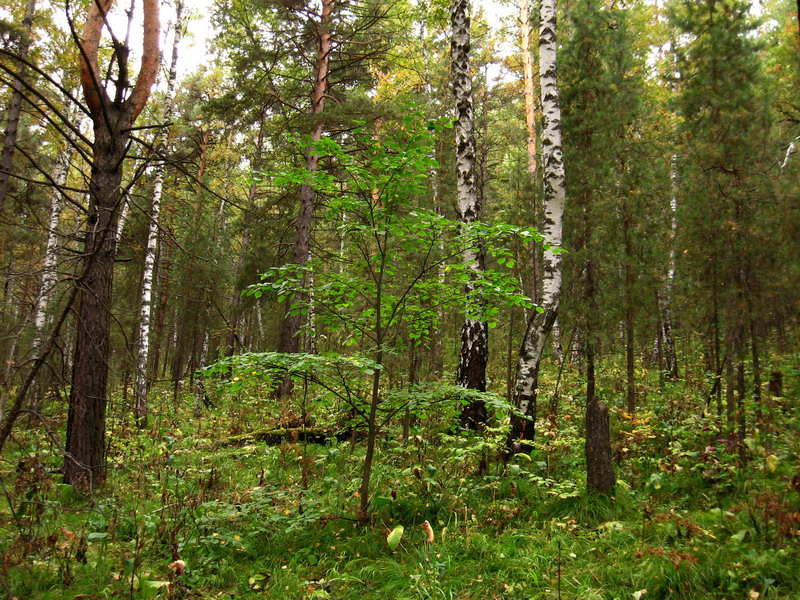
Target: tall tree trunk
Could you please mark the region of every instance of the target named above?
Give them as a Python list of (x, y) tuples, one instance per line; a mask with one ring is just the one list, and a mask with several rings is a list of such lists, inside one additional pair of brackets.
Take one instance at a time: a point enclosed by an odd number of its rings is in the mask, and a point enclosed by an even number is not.
[[(451, 45), (451, 76), (456, 109), (455, 133), (456, 155), (457, 214), (463, 231), (480, 218), (480, 202), (478, 197), (476, 165), (476, 148), (474, 130), (474, 114), (469, 56), (470, 48), (470, 0), (454, 0), (451, 11), (452, 38)], [(464, 288), (472, 314), (468, 314), (461, 331), (461, 347), (456, 378), (456, 383), (466, 388), (486, 391), (486, 368), (488, 357), (488, 324), (479, 316), (483, 306), (476, 283), (483, 278), (484, 266), (483, 250), (471, 244), (469, 248), (462, 251), (462, 261), (469, 272), (470, 280)], [(487, 417), (486, 407), (484, 401), (473, 401), (463, 408), (460, 417), (461, 426), (476, 430), (486, 424)]]
[[(659, 297), (659, 303), (661, 310), (661, 342), (660, 349), (664, 364), (664, 369), (668, 377), (673, 380), (678, 378), (679, 374), (675, 342), (673, 335), (672, 308), (672, 300), (677, 261), (678, 205), (679, 184), (678, 165), (679, 158), (677, 150), (671, 155), (670, 172), (670, 217), (669, 254), (667, 269)], [(675, 130), (673, 144), (677, 145), (677, 126), (674, 126)], [(678, 93), (673, 84), (672, 94)], [(671, 44), (674, 58), (674, 41)]]
[(86, 260), (77, 315), (77, 327), (69, 405), (64, 473), (65, 482), (85, 488), (100, 484), (105, 478), (105, 418), (107, 403), (106, 392), (109, 364), (111, 309), (113, 279), (123, 162), (127, 154), (132, 125), (145, 105), (156, 77), (160, 60), (159, 41), (158, 0), (144, 0), (144, 38), (141, 67), (133, 90), (127, 95), (128, 81), (127, 48), (117, 42), (114, 58), (118, 67), (114, 97), (110, 97), (101, 80), (98, 56), (105, 17), (114, 0), (99, 0), (90, 6), (83, 34), (81, 58), (81, 80), (87, 105), (94, 123), (93, 161), (89, 188), (90, 196), (84, 251)]
[[(41, 346), (45, 330), (50, 319), (50, 306), (57, 282), (57, 272), (59, 249), (59, 224), (63, 206), (64, 187), (67, 182), (71, 162), (74, 152), (73, 144), (74, 136), (70, 137), (58, 156), (52, 176), (54, 188), (50, 197), (50, 215), (48, 223), (48, 236), (41, 278), (40, 288), (36, 298), (34, 312), (34, 324), (35, 336), (33, 345), (34, 351), (38, 356), (41, 352)], [(30, 403), (30, 409), (37, 413), (41, 412), (45, 385), (36, 385)], [(73, 102), (70, 106), (66, 119), (72, 124), (79, 119), (79, 106)]]
[[(250, 217), (254, 211), (257, 188), (257, 183), (253, 179), (248, 191), (248, 198), (246, 211), (243, 215), (243, 226), (240, 251), (237, 263), (237, 279), (241, 276), (244, 270), (250, 239), (251, 230)], [(234, 289), (230, 307), (230, 322), (226, 342), (226, 354), (231, 357), (235, 352), (235, 347), (238, 335), (239, 322), (241, 318), (241, 295), (238, 289)], [(264, 110), (261, 114), (257, 146), (253, 168), (260, 168), (261, 159), (264, 137), (264, 120), (266, 115)]]
[[(13, 158), (18, 135), (22, 103), (22, 85), (21, 80), (27, 70), (24, 66), (20, 66), (18, 78), (13, 78), (10, 85), (12, 92), (7, 111), (6, 128), (0, 159), (0, 214), (2, 214), (4, 207), (13, 164)], [(36, 0), (28, 0), (26, 11), (22, 24), (23, 36), (18, 51), (19, 57), (23, 59), (27, 58), (32, 40), (31, 30), (36, 6)]]
[[(159, 133), (155, 148), (156, 158), (159, 162), (156, 167), (151, 209), (148, 224), (148, 232), (144, 258), (138, 329), (138, 347), (136, 376), (134, 388), (135, 392), (134, 415), (139, 428), (147, 425), (148, 364), (150, 345), (150, 330), (152, 318), (152, 294), (157, 244), (161, 218), (161, 202), (165, 172), (163, 157), (166, 151), (169, 131), (166, 124)], [(176, 7), (176, 17), (170, 66), (167, 83), (167, 91), (162, 119), (164, 123), (169, 123), (173, 111), (179, 47), (184, 30), (183, 2), (178, 1)]]
[[(42, 273), (40, 289), (36, 301), (34, 324), (35, 324), (35, 335), (34, 348), (39, 347), (48, 318), (48, 310), (57, 279), (58, 245), (59, 237), (58, 228), (63, 205), (63, 188), (67, 182), (71, 162), (74, 151), (71, 137), (58, 155), (52, 177), (54, 188), (50, 197), (50, 216), (48, 226), (48, 236)], [(79, 105), (72, 103), (66, 117), (69, 122), (75, 122), (79, 116)]]
[[(318, 51), (315, 67), (315, 78), (312, 89), (311, 100), (311, 114), (318, 119), (311, 133), (311, 141), (320, 141), (323, 131), (323, 124), (318, 116), (323, 112), (329, 83), (330, 57), (333, 45), (331, 26), (333, 11), (336, 0), (322, 0), (322, 11), (316, 29), (316, 35), (318, 42)], [(302, 185), (300, 189), (300, 206), (297, 221), (297, 230), (292, 260), (293, 264), (304, 265), (308, 261), (316, 191), (309, 185)], [(287, 299), (286, 313), (282, 326), (278, 351), (286, 353), (298, 353), (300, 346), (299, 334), (302, 322), (301, 314), (291, 314), (289, 307), (299, 299), (293, 296)], [(305, 155), (305, 169), (310, 173), (317, 172), (319, 159), (312, 147), (307, 147)], [(291, 379), (287, 376), (283, 380), (278, 391), (281, 396), (289, 395), (292, 389)]]
[(623, 213), (622, 218), (625, 255), (624, 277), (625, 285), (625, 331), (626, 353), (626, 386), (627, 408), (628, 413), (634, 415), (636, 408), (635, 353), (634, 308), (634, 279), (633, 264), (634, 256), (631, 229), (631, 215), (628, 205), (623, 202)]
[[(158, 246), (159, 252), (158, 262), (161, 272), (160, 277), (158, 307), (155, 320), (153, 339), (154, 343), (152, 364), (154, 373), (158, 374), (160, 371), (162, 348), (170, 290), (171, 278), (172, 256), (174, 248), (174, 229), (173, 225), (174, 211), (167, 208), (168, 218), (162, 240)], [(166, 373), (167, 358), (163, 361), (164, 367), (162, 375)]]
[[(596, 298), (596, 288), (594, 276), (594, 260), (589, 258), (585, 268), (586, 290), (586, 299), (588, 310), (586, 333), (587, 401), (585, 423), (585, 452), (587, 472), (587, 488), (602, 494), (610, 494), (615, 486), (610, 439), (609, 408), (596, 396), (595, 363), (595, 343), (596, 329), (595, 322), (598, 309)], [(590, 248), (591, 230), (590, 215), (585, 214), (586, 224), (586, 236), (584, 249)]]
[(524, 86), (524, 103), (527, 133), (527, 166), (530, 177), (535, 180), (537, 173), (538, 165), (537, 160), (536, 109), (534, 69), (534, 63), (530, 47), (530, 0), (519, 0), (520, 42), (522, 54)]
[(539, 367), (545, 343), (556, 319), (562, 287), (562, 261), (560, 250), (562, 239), (562, 224), (566, 193), (566, 183), (562, 152), (561, 129), (561, 114), (557, 76), (556, 13), (556, 0), (542, 0), (540, 7), (540, 25), (539, 66), (542, 112), (542, 157), (544, 188), (544, 222), (541, 231), (548, 246), (543, 253), (541, 312), (534, 312), (528, 322), (518, 364), (515, 388), (515, 405), (525, 418), (512, 415), (509, 447), (519, 439), (534, 440)]

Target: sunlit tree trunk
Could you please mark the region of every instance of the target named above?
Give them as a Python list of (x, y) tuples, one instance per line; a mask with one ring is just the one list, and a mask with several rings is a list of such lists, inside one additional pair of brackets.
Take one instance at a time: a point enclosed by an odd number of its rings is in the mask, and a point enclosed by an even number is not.
[(528, 322), (517, 368), (515, 387), (515, 406), (526, 418), (512, 416), (511, 422), (510, 445), (521, 439), (530, 440), (534, 439), (538, 376), (543, 349), (556, 318), (560, 299), (562, 283), (562, 259), (559, 251), (562, 243), (562, 224), (566, 193), (566, 182), (562, 151), (561, 114), (557, 75), (556, 16), (556, 0), (542, 0), (540, 10), (539, 70), (542, 112), (542, 162), (544, 186), (544, 222), (541, 231), (548, 246), (543, 252), (542, 291), (540, 302), (540, 312), (534, 312)]
[[(452, 7), (451, 75), (456, 107), (455, 123), (457, 214), (464, 230), (480, 218), (480, 204), (477, 191), (476, 150), (474, 131), (474, 114), (469, 56), (470, 48), (470, 0), (454, 0)], [(477, 282), (483, 277), (484, 257), (481, 249), (472, 244), (462, 252), (462, 260), (468, 271), (470, 279), (465, 290), (471, 313), (467, 315), (461, 331), (461, 347), (456, 378), (457, 384), (470, 389), (486, 391), (486, 368), (488, 357), (488, 327), (486, 322), (478, 317), (481, 310), (482, 301), (477, 290)], [(473, 401), (462, 410), (460, 421), (462, 426), (474, 429), (485, 424), (487, 417), (485, 402)]]
[[(161, 204), (165, 171), (163, 156), (166, 150), (169, 129), (165, 125), (159, 133), (155, 148), (156, 158), (159, 162), (156, 167), (151, 209), (148, 224), (148, 232), (144, 258), (138, 329), (138, 346), (136, 378), (134, 388), (135, 397), (134, 414), (138, 425), (143, 428), (147, 423), (148, 363), (150, 347), (150, 332), (152, 317), (152, 293), (158, 237), (161, 219)], [(173, 41), (172, 54), (167, 84), (167, 91), (164, 108), (163, 121), (168, 124), (172, 115), (177, 75), (177, 64), (179, 48), (184, 29), (183, 3), (179, 1), (176, 7), (176, 18)]]
[(140, 71), (135, 84), (129, 94), (127, 48), (117, 40), (114, 58), (117, 66), (114, 96), (109, 95), (101, 79), (99, 63), (99, 48), (106, 15), (114, 0), (99, 0), (89, 6), (88, 17), (83, 32), (81, 54), (81, 82), (94, 126), (93, 159), (89, 189), (90, 195), (84, 254), (85, 258), (85, 271), (80, 291), (80, 302), (77, 312), (77, 328), (69, 402), (64, 477), (66, 482), (86, 488), (102, 483), (105, 475), (105, 423), (109, 361), (112, 291), (123, 164), (127, 152), (133, 124), (145, 105), (156, 77), (160, 60), (159, 43), (159, 0), (144, 0), (143, 45)]

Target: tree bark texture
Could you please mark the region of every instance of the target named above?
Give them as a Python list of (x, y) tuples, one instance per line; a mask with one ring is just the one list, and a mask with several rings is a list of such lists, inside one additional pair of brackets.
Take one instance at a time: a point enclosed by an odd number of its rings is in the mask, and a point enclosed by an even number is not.
[[(39, 293), (37, 294), (34, 323), (36, 335), (34, 347), (38, 349), (48, 320), (48, 310), (57, 279), (58, 246), (59, 240), (58, 228), (63, 206), (63, 189), (67, 182), (71, 162), (74, 151), (72, 143), (69, 139), (58, 155), (52, 177), (54, 188), (50, 197), (50, 215), (48, 225), (48, 235)], [(71, 104), (66, 120), (76, 123), (79, 117), (78, 104)]]
[(527, 144), (528, 172), (531, 177), (535, 177), (538, 169), (537, 158), (537, 141), (535, 117), (536, 106), (534, 72), (534, 62), (530, 47), (530, 0), (519, 0), (520, 40), (522, 54), (524, 87), (524, 100), (527, 134)]
[(544, 222), (541, 231), (547, 245), (543, 253), (542, 290), (540, 301), (540, 312), (534, 312), (528, 322), (517, 368), (515, 387), (515, 406), (526, 418), (511, 415), (510, 445), (521, 439), (531, 441), (534, 437), (539, 368), (545, 343), (556, 319), (562, 287), (562, 259), (559, 251), (562, 243), (562, 225), (566, 194), (566, 182), (562, 151), (561, 114), (557, 75), (556, 16), (556, 0), (542, 0), (540, 7), (539, 71), (542, 112), (542, 163), (544, 186)]
[(669, 242), (669, 258), (667, 270), (659, 299), (661, 310), (660, 334), (662, 342), (660, 350), (664, 361), (664, 369), (668, 377), (673, 380), (677, 379), (679, 375), (672, 321), (672, 300), (676, 268), (677, 254), (677, 234), (678, 228), (677, 219), (679, 186), (678, 175), (678, 154), (674, 153), (671, 160), (670, 171), (670, 183), (671, 187), (670, 204), (671, 224)]
[(126, 99), (127, 79), (127, 52), (118, 46), (115, 57), (119, 68), (114, 98), (110, 97), (101, 80), (98, 60), (99, 46), (106, 15), (114, 0), (101, 0), (91, 5), (83, 32), (81, 66), (81, 81), (94, 126), (93, 159), (89, 189), (90, 194), (85, 241), (85, 270), (79, 293), (79, 306), (77, 312), (77, 327), (69, 405), (64, 473), (65, 482), (88, 489), (103, 482), (105, 474), (105, 424), (113, 278), (119, 213), (123, 161), (127, 154), (131, 126), (144, 107), (157, 74), (160, 58), (159, 45), (158, 0), (145, 0), (143, 58), (135, 86)]
[[(328, 79), (330, 67), (330, 56), (333, 46), (333, 39), (331, 29), (331, 21), (336, 0), (322, 0), (322, 9), (316, 32), (318, 43), (318, 52), (315, 64), (315, 75), (311, 97), (311, 114), (318, 117), (323, 111), (328, 88)], [(316, 192), (311, 185), (302, 185), (300, 189), (300, 204), (297, 222), (297, 230), (292, 260), (294, 264), (303, 265), (308, 261), (310, 253), (310, 242)], [(297, 301), (297, 297), (290, 297), (287, 301), (285, 318), (282, 324), (279, 346), (279, 352), (298, 353), (300, 346), (299, 334), (302, 322), (301, 314), (291, 315), (290, 306)], [(305, 153), (305, 169), (310, 173), (317, 172), (319, 160), (318, 156), (310, 146)], [(319, 119), (311, 133), (312, 142), (320, 140), (323, 132), (323, 124)], [(292, 389), (291, 379), (287, 377), (281, 382), (279, 396), (288, 395)]]
[[(247, 207), (243, 217), (243, 226), (240, 249), (237, 264), (237, 278), (243, 274), (250, 242), (251, 226), (249, 222), (254, 209), (257, 189), (257, 184), (254, 180), (249, 186)], [(241, 317), (241, 295), (236, 288), (231, 299), (230, 314), (230, 322), (226, 342), (228, 356), (234, 355), (237, 339), (241, 343), (238, 333)], [(253, 168), (260, 168), (261, 157), (264, 140), (264, 121), (267, 111), (262, 111), (260, 122), (259, 132)]]
[[(480, 203), (477, 190), (476, 149), (474, 129), (474, 114), (469, 54), (470, 50), (470, 0), (455, 0), (452, 5), (451, 16), (452, 33), (451, 50), (451, 76), (456, 109), (455, 134), (456, 158), (457, 216), (464, 230), (480, 218)], [(461, 347), (456, 378), (456, 383), (466, 388), (486, 391), (486, 369), (488, 357), (488, 324), (473, 314), (465, 319), (461, 332)], [(468, 270), (470, 279), (464, 288), (473, 313), (477, 304), (479, 312), (482, 304), (477, 285), (484, 273), (484, 257), (481, 249), (472, 245), (462, 251), (462, 261)], [(474, 429), (484, 426), (487, 418), (485, 403), (481, 401), (472, 401), (463, 409), (460, 418), (461, 426)]]
[[(18, 78), (13, 79), (11, 83), (12, 92), (9, 102), (7, 113), (6, 128), (0, 160), (0, 214), (3, 211), (12, 170), (14, 153), (18, 135), (22, 103), (22, 88), (21, 79), (27, 70), (21, 65)], [(26, 9), (21, 28), (25, 32), (18, 51), (20, 58), (27, 58), (32, 39), (30, 33), (35, 12), (36, 0), (29, 0)]]
[(610, 438), (609, 410), (606, 405), (595, 396), (588, 401), (586, 411), (586, 434), (585, 451), (587, 466), (587, 485), (589, 489), (605, 495), (612, 493), (615, 485), (615, 476), (613, 471)]
[[(134, 414), (138, 425), (143, 428), (147, 423), (147, 404), (148, 382), (147, 376), (150, 345), (150, 333), (152, 317), (152, 296), (157, 246), (161, 215), (161, 203), (165, 171), (163, 159), (167, 144), (169, 131), (166, 125), (160, 130), (155, 146), (155, 153), (157, 162), (151, 208), (148, 223), (148, 232), (145, 250), (139, 313), (137, 366), (134, 390), (135, 395)], [(176, 7), (176, 17), (170, 66), (167, 83), (167, 91), (162, 119), (165, 123), (169, 122), (172, 115), (177, 75), (177, 65), (179, 49), (184, 27), (183, 3), (179, 1)]]

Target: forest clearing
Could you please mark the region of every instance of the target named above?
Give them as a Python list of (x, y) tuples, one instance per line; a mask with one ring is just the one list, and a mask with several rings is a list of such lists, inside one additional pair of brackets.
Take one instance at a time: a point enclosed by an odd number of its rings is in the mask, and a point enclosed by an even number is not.
[(507, 600), (800, 599), (800, 336), (800, 104), (800, 2), (729, 0), (507, 0), (472, 4), (469, 0), (207, 0), (7, 0), (0, 9), (0, 278), (0, 594), (9, 600), (250, 598)]

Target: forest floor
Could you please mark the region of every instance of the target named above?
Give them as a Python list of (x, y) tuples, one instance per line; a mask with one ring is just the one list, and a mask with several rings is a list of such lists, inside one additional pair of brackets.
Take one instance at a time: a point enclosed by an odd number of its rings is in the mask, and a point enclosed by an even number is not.
[[(4, 500), (0, 513), (0, 594), (16, 599), (193, 598), (522, 600), (527, 599), (800, 599), (800, 425), (797, 415), (800, 386), (800, 356), (774, 361), (784, 374), (784, 396), (745, 407), (753, 424), (741, 449), (729, 440), (726, 417), (702, 414), (708, 382), (659, 382), (656, 373), (640, 372), (640, 405), (635, 416), (622, 412), (621, 369), (609, 367), (601, 378), (611, 384), (602, 393), (610, 406), (617, 486), (613, 498), (596, 497), (586, 492), (583, 454), (581, 381), (578, 368), (565, 371), (558, 404), (544, 397), (536, 450), (506, 462), (501, 457), (502, 427), (477, 434), (457, 433), (433, 413), (418, 421), (404, 441), (399, 425), (384, 430), (372, 479), (371, 521), (362, 524), (356, 519), (364, 443), (330, 440), (324, 444), (284, 441), (274, 446), (242, 434), (288, 420), (293, 408), (242, 390), (228, 397), (211, 394), (215, 407), (193, 417), (194, 397), (173, 398), (170, 390), (155, 391), (153, 404), (158, 414), (146, 430), (135, 429), (130, 416), (112, 408), (109, 424), (108, 477), (105, 485), (86, 498), (60, 481), (61, 455), (42, 427), (21, 424), (0, 463)], [(554, 373), (544, 373), (542, 390), (552, 389)], [(47, 421), (53, 432), (64, 426), (60, 416)]]

